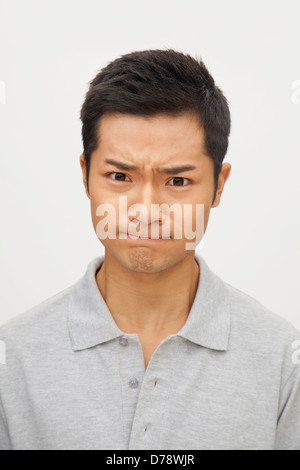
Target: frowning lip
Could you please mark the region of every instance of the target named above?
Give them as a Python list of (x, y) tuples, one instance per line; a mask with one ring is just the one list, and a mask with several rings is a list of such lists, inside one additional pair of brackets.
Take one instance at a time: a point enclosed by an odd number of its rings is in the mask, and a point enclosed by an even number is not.
[(164, 240), (169, 240), (172, 238), (170, 237), (165, 237), (155, 238), (137, 237), (136, 235), (128, 234), (127, 232), (127, 239), (129, 239), (137, 241), (157, 242), (166, 241)]

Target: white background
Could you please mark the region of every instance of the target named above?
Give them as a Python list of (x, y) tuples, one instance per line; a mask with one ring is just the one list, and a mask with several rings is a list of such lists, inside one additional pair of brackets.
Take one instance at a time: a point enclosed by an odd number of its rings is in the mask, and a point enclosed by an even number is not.
[(90, 260), (105, 253), (93, 230), (88, 200), (83, 189), (79, 159), (82, 149), (79, 113), (89, 82), (102, 67), (120, 55), (136, 50), (160, 48), (173, 48), (202, 58), (230, 103), (233, 124), (229, 150), (225, 160), (232, 164), (231, 176), (226, 184), (221, 204), (212, 210), (203, 248), (197, 250), (206, 260), (211, 269), (227, 282), (247, 293), (300, 328), (299, 290), (300, 240), (299, 204), (300, 200), (300, 95), (294, 87), (300, 79), (300, 2), (296, 0), (283, 1), (197, 0), (176, 1), (172, 0), (97, 0), (0, 0), (0, 84), (5, 84), (6, 96), (0, 98), (0, 123), (1, 273), (0, 324), (74, 283), (83, 275)]

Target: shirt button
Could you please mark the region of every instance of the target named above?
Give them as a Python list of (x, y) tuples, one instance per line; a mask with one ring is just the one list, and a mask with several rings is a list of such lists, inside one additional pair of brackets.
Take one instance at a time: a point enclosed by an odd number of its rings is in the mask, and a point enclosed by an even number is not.
[(135, 378), (133, 378), (129, 380), (129, 387), (133, 389), (136, 389), (137, 388), (139, 383), (137, 379)]
[(126, 347), (128, 344), (128, 339), (124, 337), (121, 337), (119, 340), (119, 344), (124, 347)]

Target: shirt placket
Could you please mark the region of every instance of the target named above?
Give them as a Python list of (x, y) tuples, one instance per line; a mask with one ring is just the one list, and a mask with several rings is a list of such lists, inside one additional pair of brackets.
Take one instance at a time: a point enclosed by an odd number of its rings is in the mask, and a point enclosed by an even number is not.
[(125, 449), (128, 449), (131, 429), (138, 400), (138, 398), (145, 372), (144, 360), (141, 346), (138, 335), (128, 334), (120, 337), (117, 341), (119, 371), (121, 384), (121, 390), (122, 410), (123, 422), (119, 425), (123, 425), (124, 445)]
[(161, 433), (165, 425), (168, 425), (164, 421), (164, 412), (172, 406), (172, 394), (176, 385), (176, 378), (179, 365), (179, 357), (182, 350), (181, 346), (185, 340), (177, 336), (168, 336), (159, 346), (154, 353), (149, 363), (140, 388), (134, 417), (132, 425), (129, 447), (130, 450), (141, 449), (158, 449), (163, 448), (163, 444), (160, 440)]

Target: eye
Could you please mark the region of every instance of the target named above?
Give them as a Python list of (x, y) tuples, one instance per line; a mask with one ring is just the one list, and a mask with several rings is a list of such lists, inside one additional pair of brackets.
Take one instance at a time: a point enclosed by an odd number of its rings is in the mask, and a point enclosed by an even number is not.
[(107, 176), (116, 175), (116, 177), (111, 179), (115, 180), (113, 181), (118, 181), (122, 182), (127, 181), (123, 178), (128, 178), (127, 182), (128, 180), (130, 181), (126, 174), (122, 173), (114, 172), (110, 172), (112, 173), (108, 173)]
[[(171, 184), (171, 186), (181, 187), (182, 186), (187, 186), (189, 184), (190, 180), (186, 178), (179, 177), (175, 177), (173, 178), (172, 178), (169, 182), (173, 180), (174, 180), (174, 184)], [(184, 184), (184, 179), (187, 183), (188, 184)]]

